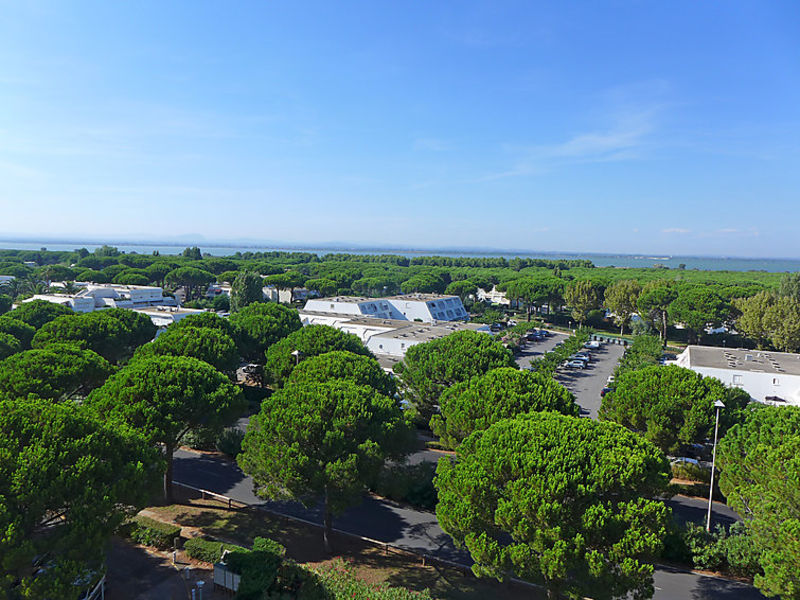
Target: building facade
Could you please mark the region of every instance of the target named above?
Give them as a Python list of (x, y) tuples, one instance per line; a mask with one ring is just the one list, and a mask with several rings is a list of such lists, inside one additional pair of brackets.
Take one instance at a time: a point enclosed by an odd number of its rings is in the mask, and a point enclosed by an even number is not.
[(728, 386), (744, 389), (755, 401), (777, 405), (800, 405), (800, 354), (723, 348), (702, 346), (689, 346), (671, 364), (690, 369), (704, 376), (715, 377)]
[(405, 321), (417, 321), (425, 323), (434, 323), (440, 321), (467, 321), (469, 316), (459, 297), (433, 294), (408, 294), (378, 298), (372, 298), (353, 296), (342, 296), (326, 298), (309, 299), (304, 306), (305, 311), (357, 316), (369, 318)]

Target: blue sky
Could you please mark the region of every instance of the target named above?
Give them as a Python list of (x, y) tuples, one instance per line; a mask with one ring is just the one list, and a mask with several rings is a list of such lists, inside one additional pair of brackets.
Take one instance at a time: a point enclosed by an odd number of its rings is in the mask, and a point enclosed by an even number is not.
[(0, 9), (0, 234), (128, 239), (259, 240), (313, 245), (330, 241), (427, 247), (460, 246), (584, 252), (642, 252), (800, 257), (800, 3), (792, 2), (231, 2), (1, 2)]

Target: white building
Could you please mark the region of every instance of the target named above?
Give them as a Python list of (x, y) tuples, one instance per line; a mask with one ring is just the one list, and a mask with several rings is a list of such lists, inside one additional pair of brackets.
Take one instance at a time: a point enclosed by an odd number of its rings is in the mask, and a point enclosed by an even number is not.
[(492, 304), (506, 306), (511, 306), (511, 301), (507, 298), (506, 293), (498, 290), (494, 285), (490, 291), (485, 290), (482, 288), (477, 288), (477, 298), (479, 301), (488, 302)]
[(203, 312), (202, 310), (181, 308), (173, 297), (164, 296), (162, 288), (150, 286), (131, 286), (111, 284), (88, 284), (85, 288), (73, 295), (61, 294), (36, 295), (22, 301), (27, 302), (35, 300), (42, 300), (67, 306), (77, 313), (85, 313), (112, 308), (122, 308), (134, 310), (147, 315), (159, 327), (168, 325), (188, 315)]
[(690, 369), (700, 374), (717, 378), (727, 386), (742, 388), (756, 401), (780, 405), (800, 405), (800, 354), (700, 346), (689, 346), (671, 364)]
[(430, 323), (442, 321), (468, 320), (468, 314), (459, 297), (430, 294), (409, 294), (380, 298), (371, 298), (351, 296), (342, 296), (327, 298), (309, 299), (302, 310), (340, 315), (349, 315), (380, 319), (389, 319)]
[(317, 312), (304, 309), (298, 312), (303, 325), (327, 325), (357, 336), (369, 350), (373, 352), (379, 360), (389, 357), (400, 360), (411, 346), (444, 337), (456, 331), (469, 330), (490, 333), (488, 325), (461, 323), (440, 322), (433, 324), (414, 322), (402, 319), (385, 319), (355, 314), (339, 314), (328, 312)]
[(6, 275), (0, 275), (0, 285), (13, 281), (15, 278), (14, 276)]

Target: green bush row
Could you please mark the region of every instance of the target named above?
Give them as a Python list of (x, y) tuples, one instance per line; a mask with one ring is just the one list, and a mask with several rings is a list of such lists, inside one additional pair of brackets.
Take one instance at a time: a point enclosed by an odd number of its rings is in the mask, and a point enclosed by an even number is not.
[(590, 337), (592, 330), (585, 328), (578, 330), (571, 336), (560, 346), (547, 353), (541, 358), (531, 363), (531, 369), (545, 375), (553, 375), (559, 366), (573, 354), (581, 350)]
[(130, 521), (128, 529), (128, 536), (135, 542), (139, 544), (164, 549), (173, 547), (175, 538), (180, 537), (181, 528), (179, 526), (168, 524), (143, 516), (136, 516)]
[(246, 551), (246, 548), (237, 545), (227, 544), (217, 541), (204, 538), (198, 537), (187, 540), (184, 544), (184, 551), (190, 557), (208, 563), (215, 563), (219, 561), (224, 551), (236, 552), (237, 551)]

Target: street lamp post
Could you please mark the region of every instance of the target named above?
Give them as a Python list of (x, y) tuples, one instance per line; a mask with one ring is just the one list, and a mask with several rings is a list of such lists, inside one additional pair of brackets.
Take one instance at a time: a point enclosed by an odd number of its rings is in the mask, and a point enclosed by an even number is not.
[(295, 350), (290, 354), (295, 357), (296, 361), (296, 365), (300, 365), (299, 364), (302, 354), (302, 352), (298, 350)]
[(716, 409), (715, 429), (714, 438), (714, 443), (712, 453), (712, 466), (710, 484), (708, 508), (706, 529), (710, 533), (712, 510), (712, 503), (714, 482), (715, 468), (716, 450), (717, 444), (720, 409), (725, 408), (724, 402), (717, 400), (714, 405)]

